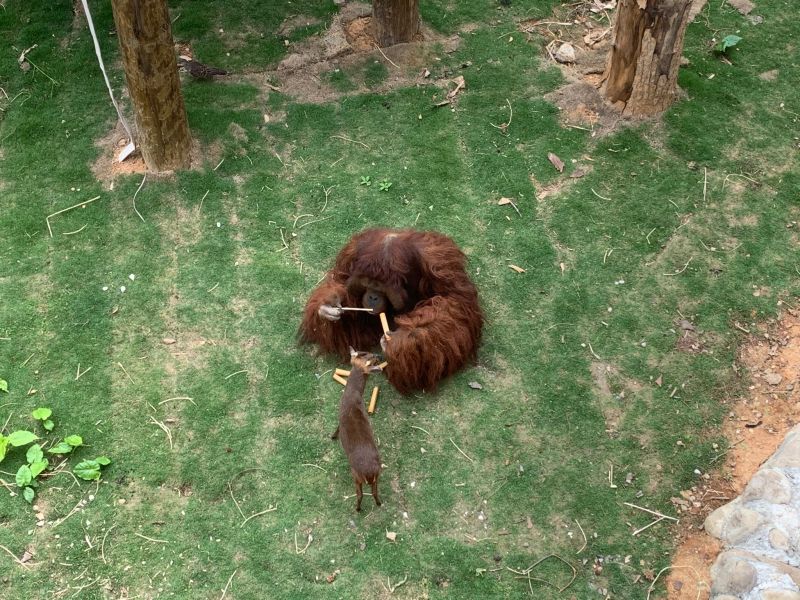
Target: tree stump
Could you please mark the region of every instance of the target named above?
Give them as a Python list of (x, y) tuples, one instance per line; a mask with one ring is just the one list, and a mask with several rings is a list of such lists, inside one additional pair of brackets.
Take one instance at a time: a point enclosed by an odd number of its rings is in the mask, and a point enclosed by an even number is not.
[(400, 43), (411, 42), (419, 30), (420, 23), (419, 8), (419, 0), (373, 0), (373, 18), (375, 39), (382, 48)]
[(622, 108), (623, 114), (634, 116), (646, 116), (661, 113), (672, 104), (678, 95), (677, 79), (683, 47), (684, 36), (689, 20), (689, 10), (693, 0), (619, 0), (614, 27), (615, 38), (605, 71), (602, 93), (606, 99)]
[(148, 170), (157, 172), (185, 168), (189, 166), (191, 143), (181, 90), (166, 0), (112, 0), (113, 15), (120, 44), (128, 88), (134, 112), (138, 135), (136, 140)]

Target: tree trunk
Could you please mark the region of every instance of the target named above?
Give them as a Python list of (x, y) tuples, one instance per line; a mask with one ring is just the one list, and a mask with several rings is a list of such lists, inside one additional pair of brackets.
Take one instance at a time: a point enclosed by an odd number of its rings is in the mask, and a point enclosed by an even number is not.
[(689, 21), (689, 10), (693, 0), (620, 0), (614, 25), (615, 39), (606, 68), (602, 93), (610, 101), (622, 106), (624, 115), (642, 116), (660, 113), (672, 104), (678, 95), (677, 79), (683, 47), (684, 34)]
[(381, 47), (391, 46), (400, 43), (411, 42), (419, 30), (420, 21), (419, 12), (419, 0), (373, 0), (373, 19), (376, 40)]
[(180, 85), (166, 0), (112, 0), (113, 13), (120, 45), (129, 92), (133, 107), (138, 133), (137, 144), (141, 149), (147, 169), (155, 172), (185, 168), (189, 166), (191, 143)]

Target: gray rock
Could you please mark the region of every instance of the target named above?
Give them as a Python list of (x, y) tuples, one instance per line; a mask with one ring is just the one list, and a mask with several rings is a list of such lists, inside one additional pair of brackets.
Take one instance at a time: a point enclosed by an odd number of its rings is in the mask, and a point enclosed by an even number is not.
[(733, 502), (718, 509), (707, 517), (705, 526), (709, 533), (730, 545), (735, 546), (750, 538), (759, 528), (764, 520), (760, 513), (745, 506), (740, 502)]
[(768, 589), (762, 591), (761, 596), (762, 600), (800, 600), (800, 592), (784, 589)]
[(733, 594), (740, 597), (750, 591), (757, 584), (757, 570), (748, 561), (731, 552), (723, 552), (711, 568), (712, 586), (712, 595), (723, 594)]
[(789, 550), (791, 544), (787, 535), (779, 529), (774, 528), (770, 530), (768, 536), (769, 542), (775, 550), (785, 551)]
[(796, 425), (786, 436), (782, 444), (769, 460), (765, 463), (764, 467), (777, 468), (800, 468), (800, 425)]
[(769, 372), (764, 375), (764, 379), (769, 385), (776, 386), (780, 384), (783, 379), (782, 375), (773, 372)]
[(569, 43), (565, 42), (556, 50), (554, 54), (554, 58), (559, 62), (565, 64), (574, 63), (576, 59), (576, 55), (574, 47)]
[(763, 468), (756, 473), (746, 487), (741, 497), (744, 502), (748, 501), (762, 499), (775, 504), (786, 504), (790, 502), (792, 497), (792, 483), (785, 474), (776, 469), (769, 469)]

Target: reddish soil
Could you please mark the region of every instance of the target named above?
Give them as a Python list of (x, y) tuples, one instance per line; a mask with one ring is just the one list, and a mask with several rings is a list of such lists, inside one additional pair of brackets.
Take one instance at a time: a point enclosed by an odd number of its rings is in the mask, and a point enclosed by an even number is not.
[(754, 333), (755, 325), (739, 326), (752, 332), (740, 351), (738, 365), (743, 376), (751, 380), (747, 396), (731, 400), (728, 417), (723, 426), (723, 431), (731, 445), (730, 450), (719, 458), (725, 462), (704, 484), (681, 493), (683, 502), (689, 496), (693, 497), (682, 517), (683, 530), (679, 534), (680, 545), (674, 555), (667, 582), (668, 598), (672, 600), (708, 599), (710, 594), (710, 569), (721, 548), (719, 543), (700, 528), (706, 516), (717, 507), (732, 500), (741, 492), (762, 463), (772, 455), (790, 428), (800, 421), (800, 311), (788, 307), (777, 321), (766, 324), (767, 333)]

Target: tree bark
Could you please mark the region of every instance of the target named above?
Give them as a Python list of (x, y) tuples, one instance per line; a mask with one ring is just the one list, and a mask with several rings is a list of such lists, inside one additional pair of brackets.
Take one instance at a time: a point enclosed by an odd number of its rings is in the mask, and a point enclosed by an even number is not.
[(128, 88), (132, 103), (138, 133), (137, 144), (140, 148), (148, 170), (157, 172), (185, 168), (189, 166), (191, 143), (173, 45), (169, 16), (165, 0), (112, 0), (113, 15), (120, 44)]
[(683, 47), (684, 36), (689, 20), (689, 10), (693, 0), (620, 0), (614, 25), (615, 39), (606, 68), (602, 93), (610, 102), (623, 106), (623, 113), (634, 116), (646, 116), (662, 112), (673, 103), (678, 94), (677, 79)]
[(419, 8), (419, 0), (373, 0), (373, 19), (376, 40), (381, 47), (391, 46), (400, 43), (411, 42), (419, 30), (420, 23)]

